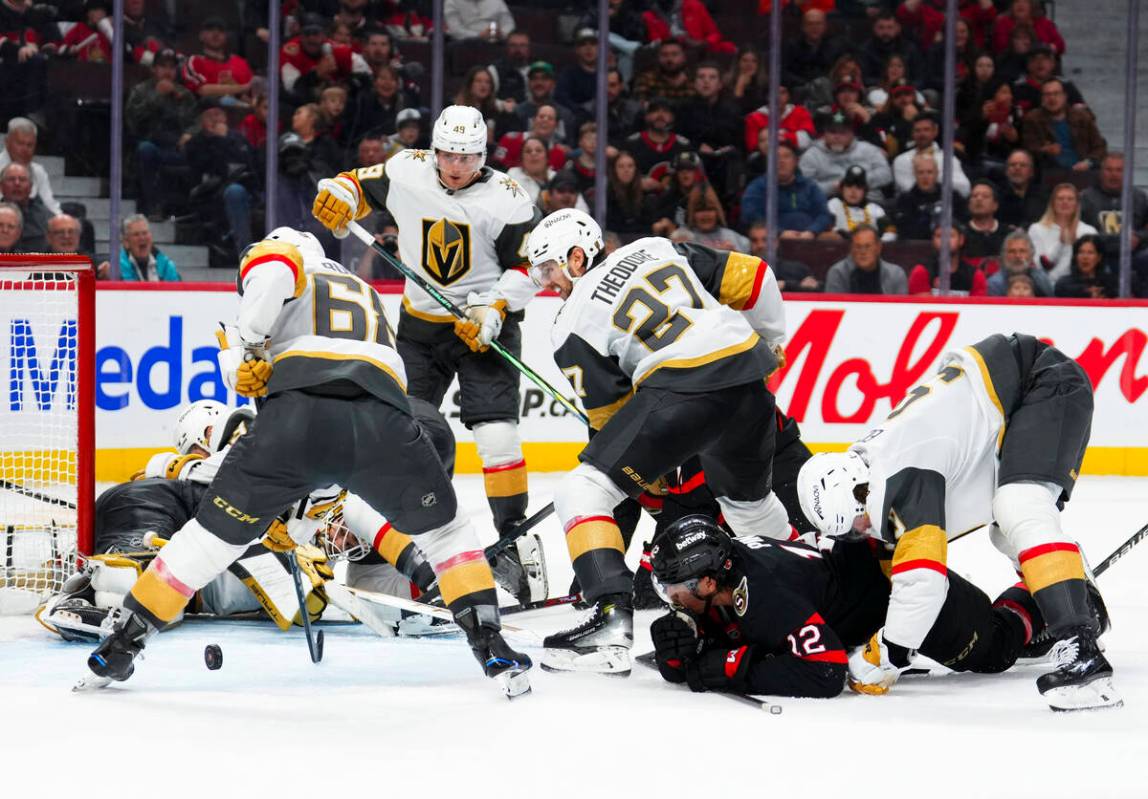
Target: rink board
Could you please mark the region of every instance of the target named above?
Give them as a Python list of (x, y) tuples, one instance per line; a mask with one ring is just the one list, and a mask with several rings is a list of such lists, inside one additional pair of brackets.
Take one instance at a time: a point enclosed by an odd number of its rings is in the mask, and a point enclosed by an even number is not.
[[(996, 300), (879, 298), (869, 302), (847, 297), (787, 295), (788, 367), (770, 381), (781, 406), (800, 422), (804, 438), (815, 450), (841, 448), (881, 420), (912, 386), (931, 373), (944, 349), (969, 344), (995, 332), (1022, 331), (1049, 340), (1083, 365), (1096, 387), (1096, 411), (1085, 472), (1148, 476), (1148, 303), (1135, 301), (1097, 304), (1077, 300), (1026, 304)], [(104, 284), (97, 293), (96, 417), (98, 481), (123, 480), (143, 465), (150, 454), (171, 444), (175, 410), (186, 402), (207, 397), (236, 405), (244, 401), (225, 389), (215, 359), (218, 323), (233, 320), (238, 301), (231, 284), (146, 285)], [(0, 346), (0, 372), (8, 381), (8, 402), (0, 403), (0, 426), (14, 433), (4, 446), (10, 451), (26, 451), (36, 443), (17, 440), (30, 415), (45, 414), (71, 399), (69, 365), (56, 358), (60, 329), (68, 320), (38, 320), (33, 328), (37, 358), (12, 358), (13, 331), (20, 326), (20, 309), (2, 311), (0, 327), (7, 339)], [(522, 381), (521, 429), (527, 463), (533, 472), (571, 468), (586, 438), (582, 424), (526, 380)], [(573, 393), (551, 357), (549, 329), (561, 302), (554, 296), (539, 296), (530, 305), (525, 319), (523, 360), (561, 390)], [(443, 408), (459, 438), (459, 471), (478, 471), (479, 465), (469, 433), (458, 423), (457, 382), (448, 392)], [(395, 324), (400, 296), (396, 287), (388, 286), (383, 297), (390, 321)], [(18, 406), (11, 400), (19, 392), (25, 399)], [(53, 358), (62, 371), (52, 372)]]

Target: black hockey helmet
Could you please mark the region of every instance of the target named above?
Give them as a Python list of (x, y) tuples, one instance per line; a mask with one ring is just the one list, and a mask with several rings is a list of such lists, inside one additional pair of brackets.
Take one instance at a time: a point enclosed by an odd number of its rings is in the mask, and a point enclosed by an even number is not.
[(656, 580), (663, 585), (678, 584), (706, 576), (720, 580), (733, 568), (731, 539), (712, 517), (701, 514), (693, 514), (681, 518), (667, 526), (659, 541), (651, 550), (651, 564)]

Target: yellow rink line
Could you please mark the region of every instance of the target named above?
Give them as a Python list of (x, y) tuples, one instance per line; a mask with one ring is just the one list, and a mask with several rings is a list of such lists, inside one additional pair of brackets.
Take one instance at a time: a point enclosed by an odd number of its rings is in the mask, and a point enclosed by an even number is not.
[[(1148, 447), (1097, 447), (1087, 449), (1082, 470), (1083, 474), (1099, 474), (1137, 476), (1148, 476)], [(566, 471), (577, 465), (577, 456), (585, 444), (579, 442), (525, 442), (522, 447), (529, 471)], [(134, 449), (105, 449), (97, 451), (96, 466), (96, 480), (102, 482), (117, 482), (126, 480), (135, 472), (143, 468), (149, 457), (157, 450), (149, 448)], [(481, 464), (473, 442), (463, 441), (458, 443), (456, 471), (460, 473), (481, 473)], [(6, 457), (9, 453), (0, 453), (0, 477), (11, 479), (19, 477), (16, 460)], [(842, 451), (847, 445), (843, 443), (806, 443), (813, 452)]]

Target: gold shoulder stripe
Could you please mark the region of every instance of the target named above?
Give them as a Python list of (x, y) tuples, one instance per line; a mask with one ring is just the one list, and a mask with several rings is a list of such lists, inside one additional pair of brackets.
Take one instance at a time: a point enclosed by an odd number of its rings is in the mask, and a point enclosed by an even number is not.
[(720, 303), (739, 311), (752, 307), (760, 290), (761, 281), (764, 276), (765, 264), (760, 258), (736, 252), (729, 252), (722, 276), (718, 299)]
[(240, 281), (242, 282), (253, 268), (263, 263), (274, 262), (283, 263), (291, 269), (294, 277), (295, 284), (293, 297), (298, 297), (302, 294), (306, 284), (303, 255), (294, 245), (284, 242), (264, 240), (252, 246), (245, 256), (240, 265)]

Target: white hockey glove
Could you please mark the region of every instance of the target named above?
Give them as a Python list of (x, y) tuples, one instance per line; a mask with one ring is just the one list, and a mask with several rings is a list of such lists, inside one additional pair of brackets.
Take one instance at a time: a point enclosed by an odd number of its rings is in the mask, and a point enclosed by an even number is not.
[(467, 297), (466, 318), (456, 320), (454, 326), (455, 332), (468, 346), (473, 352), (485, 352), (500, 333), (507, 312), (508, 302), (496, 292), (471, 292)]
[(350, 222), (362, 216), (362, 201), (357, 183), (346, 173), (341, 173), (338, 177), (319, 180), (318, 193), (313, 204), (312, 212), (314, 217), (338, 238), (344, 238), (348, 233), (347, 227)]
[(885, 695), (902, 673), (910, 666), (911, 652), (903, 647), (885, 642), (882, 630), (874, 634), (865, 645), (854, 650), (850, 655), (848, 665), (848, 680), (850, 688), (857, 693), (872, 695)]

